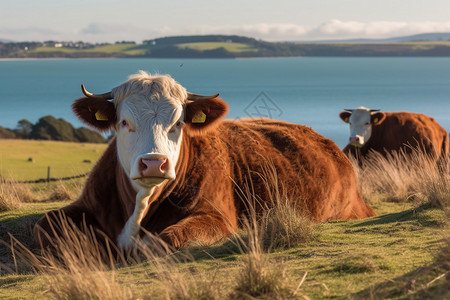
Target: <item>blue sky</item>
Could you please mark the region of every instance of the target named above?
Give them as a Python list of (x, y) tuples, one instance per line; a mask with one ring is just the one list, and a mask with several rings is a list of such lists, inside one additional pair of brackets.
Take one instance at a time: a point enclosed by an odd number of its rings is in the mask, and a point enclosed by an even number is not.
[(0, 38), (16, 41), (41, 41), (50, 40), (67, 41), (112, 42), (124, 40), (132, 40), (137, 42), (163, 36), (201, 34), (235, 34), (249, 36), (270, 41), (364, 38), (382, 38), (430, 32), (450, 32), (450, 0), (444, 0), (263, 0), (229, 0), (225, 1), (189, 0), (166, 0), (162, 1), (144, 0), (72, 0), (0, 0)]

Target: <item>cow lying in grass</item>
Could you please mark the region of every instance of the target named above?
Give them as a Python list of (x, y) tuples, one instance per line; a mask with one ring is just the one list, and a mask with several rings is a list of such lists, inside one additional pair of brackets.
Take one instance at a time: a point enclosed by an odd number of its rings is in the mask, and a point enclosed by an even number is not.
[(83, 89), (86, 97), (76, 100), (73, 106), (74, 113), (84, 122), (100, 130), (116, 130), (116, 136), (91, 172), (81, 196), (73, 203), (45, 216), (35, 226), (35, 239), (45, 247), (55, 234), (61, 234), (58, 230), (52, 231), (51, 226), (61, 211), (77, 225), (83, 222), (101, 232), (123, 249), (133, 248), (135, 239), (142, 235), (142, 228), (157, 235), (172, 247), (181, 247), (190, 241), (197, 240), (212, 243), (237, 230), (239, 217), (247, 212), (249, 204), (245, 202), (244, 187), (249, 185), (254, 193), (254, 199), (259, 199), (255, 209), (271, 206), (271, 194), (262, 175), (269, 160), (277, 172), (277, 181), (270, 183), (284, 190), (287, 197), (299, 207), (307, 211), (312, 219), (318, 222), (334, 219), (354, 219), (375, 216), (374, 212), (362, 199), (358, 191), (355, 176), (349, 160), (335, 144), (307, 127), (267, 119), (223, 120), (228, 110), (227, 104), (216, 95), (210, 97), (191, 94), (169, 76), (153, 76), (142, 71), (108, 93), (94, 96)]
[(391, 151), (402, 151), (407, 154), (416, 151), (423, 151), (428, 154), (436, 163), (445, 168), (448, 162), (449, 144), (449, 139), (447, 131), (434, 119), (425, 115), (421, 114), (405, 112), (381, 112), (378, 110), (372, 110), (362, 107), (356, 109), (342, 111), (339, 116), (342, 120), (350, 125), (350, 134), (349, 143), (343, 150), (347, 155), (351, 155), (359, 159), (360, 161), (367, 157), (371, 152), (380, 152), (385, 158)]

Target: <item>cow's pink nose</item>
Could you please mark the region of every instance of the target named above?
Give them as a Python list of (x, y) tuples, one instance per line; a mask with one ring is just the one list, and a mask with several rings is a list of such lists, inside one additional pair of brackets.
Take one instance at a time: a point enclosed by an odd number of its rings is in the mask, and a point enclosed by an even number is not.
[(361, 140), (360, 139), (357, 135), (357, 137), (350, 137), (350, 143), (357, 143)]
[(160, 158), (156, 159), (150, 158), (142, 158), (140, 161), (139, 166), (139, 170), (142, 177), (164, 177), (164, 176), (168, 169), (168, 159), (166, 158)]

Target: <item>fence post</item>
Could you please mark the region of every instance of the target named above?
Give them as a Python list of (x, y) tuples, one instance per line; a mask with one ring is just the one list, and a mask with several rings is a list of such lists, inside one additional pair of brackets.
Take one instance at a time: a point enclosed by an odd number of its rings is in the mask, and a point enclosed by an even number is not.
[(47, 183), (51, 182), (50, 181), (50, 166), (48, 166), (47, 173)]

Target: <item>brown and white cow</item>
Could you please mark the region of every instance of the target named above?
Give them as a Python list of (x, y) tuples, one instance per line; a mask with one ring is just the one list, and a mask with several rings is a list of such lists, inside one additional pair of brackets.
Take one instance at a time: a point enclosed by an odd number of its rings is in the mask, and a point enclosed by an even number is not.
[[(133, 241), (142, 233), (141, 228), (158, 235), (171, 246), (180, 247), (193, 240), (200, 240), (211, 243), (237, 230), (239, 217), (246, 212), (247, 205), (241, 194), (246, 184), (250, 185), (261, 205), (270, 205), (270, 193), (262, 176), (269, 160), (277, 171), (279, 189), (284, 188), (288, 197), (300, 207), (308, 211), (312, 219), (319, 222), (334, 219), (353, 219), (374, 216), (374, 211), (364, 203), (359, 193), (351, 164), (342, 151), (331, 141), (304, 126), (266, 119), (222, 120), (228, 110), (227, 104), (217, 96), (203, 97), (187, 93), (185, 89), (169, 76), (152, 76), (142, 71), (105, 95), (93, 95), (85, 91), (86, 97), (75, 101), (73, 109), (77, 116), (86, 123), (100, 130), (114, 129), (117, 134), (91, 172), (81, 196), (74, 202), (60, 210), (77, 224), (83, 221), (104, 233), (122, 248), (133, 248)], [(56, 212), (40, 219), (35, 228), (35, 239), (47, 246), (52, 235), (49, 221), (58, 217)]]
[(350, 125), (350, 133), (349, 144), (343, 149), (344, 153), (363, 159), (372, 151), (379, 152), (384, 156), (393, 151), (403, 150), (407, 154), (419, 150), (429, 154), (438, 163), (445, 167), (448, 161), (449, 145), (449, 139), (447, 131), (434, 119), (423, 114), (404, 112), (381, 112), (378, 110), (373, 110), (363, 107), (358, 108), (341, 112), (339, 116), (342, 120)]

